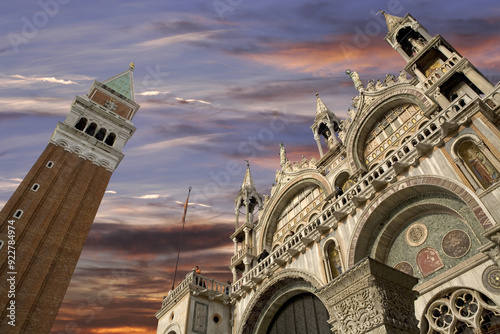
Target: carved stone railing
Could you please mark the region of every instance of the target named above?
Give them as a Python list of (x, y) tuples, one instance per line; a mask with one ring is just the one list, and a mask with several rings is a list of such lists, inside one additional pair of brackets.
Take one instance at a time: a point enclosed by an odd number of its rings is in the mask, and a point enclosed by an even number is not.
[(426, 91), (430, 88), (448, 72), (455, 66), (456, 66), (459, 61), (464, 59), (455, 53), (454, 52), (450, 58), (449, 58), (438, 68), (430, 75), (428, 76), (426, 81), (423, 82), (423, 86)]
[(230, 284), (223, 283), (211, 278), (203, 276), (192, 271), (186, 277), (175, 289), (170, 291), (167, 297), (165, 297), (162, 303), (162, 307), (158, 313), (162, 311), (167, 310), (186, 294), (191, 293), (194, 295), (205, 295), (211, 300), (218, 299), (226, 303), (229, 303), (229, 293), (231, 288)]
[(246, 246), (237, 251), (236, 255), (234, 255), (231, 259), (231, 263), (234, 263), (241, 259), (242, 257), (247, 256), (252, 256), (252, 248)]
[(394, 182), (397, 175), (401, 173), (411, 165), (415, 166), (419, 163), (418, 158), (435, 146), (441, 146), (445, 143), (443, 139), (451, 131), (467, 120), (466, 110), (480, 97), (473, 98), (466, 94), (463, 94), (451, 102), (447, 108), (433, 114), (429, 122), (386, 158), (382, 163), (359, 179), (357, 183), (345, 191), (343, 195), (339, 196), (327, 207), (322, 211), (318, 218), (314, 219), (295, 234), (282, 245), (257, 265), (232, 284), (231, 297), (236, 298), (242, 297), (243, 290), (249, 291), (253, 286), (272, 274), (274, 270), (286, 264), (292, 257), (300, 252), (304, 252), (307, 246), (314, 241), (319, 241), (321, 235), (326, 233), (341, 220), (351, 213), (355, 212), (356, 208), (365, 202), (390, 182)]

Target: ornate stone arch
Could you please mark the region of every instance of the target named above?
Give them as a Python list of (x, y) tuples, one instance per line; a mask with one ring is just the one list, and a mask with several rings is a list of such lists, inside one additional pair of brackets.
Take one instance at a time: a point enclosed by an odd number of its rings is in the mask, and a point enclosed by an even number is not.
[(363, 117), (357, 117), (348, 129), (354, 129), (354, 131), (349, 131), (346, 141), (347, 145), (346, 154), (347, 152), (347, 159), (350, 163), (350, 169), (354, 174), (367, 171), (367, 167), (364, 158), (364, 148), (365, 142), (373, 125), (390, 109), (406, 103), (415, 105), (421, 109), (426, 114), (432, 109), (436, 107), (435, 103), (428, 98), (418, 89), (408, 84), (402, 84), (393, 86), (388, 88), (385, 93), (379, 96), (362, 111)]
[(289, 200), (301, 190), (311, 185), (315, 185), (320, 187), (325, 195), (329, 195), (332, 191), (331, 187), (327, 179), (317, 172), (309, 173), (298, 177), (283, 188), (279, 192), (271, 201), (266, 207), (261, 218), (262, 225), (262, 232), (260, 236), (259, 244), (261, 248), (259, 249), (269, 249), (272, 247), (273, 235), (276, 230), (277, 222), (279, 216), (284, 207), (287, 205)]
[[(476, 220), (480, 227), (478, 227), (481, 231), (492, 226), (492, 219), (474, 193), (468, 188), (458, 183), (454, 180), (445, 177), (427, 176), (415, 176), (400, 181), (388, 188), (373, 200), (370, 204), (361, 214), (351, 238), (348, 257), (348, 267), (350, 267), (370, 253), (370, 240), (375, 232), (381, 225), (380, 219), (385, 218), (385, 213), (394, 209), (400, 203), (410, 196), (427, 193), (445, 194), (451, 198), (455, 198), (462, 203), (468, 208), (467, 213)], [(384, 251), (383, 247), (389, 247), (387, 243), (391, 241), (381, 236), (380, 241), (386, 244), (374, 245), (375, 250), (378, 246), (377, 254), (382, 254)], [(384, 232), (390, 234), (392, 229), (400, 228), (400, 226), (386, 226)], [(450, 208), (450, 214), (453, 214)]]
[(313, 294), (325, 305), (325, 301), (319, 296), (313, 293), (323, 285), (319, 278), (309, 272), (299, 269), (284, 269), (277, 274), (265, 284), (258, 289), (243, 313), (239, 323), (241, 324), (236, 333), (241, 334), (259, 334), (264, 333), (277, 310), (289, 299), (295, 295), (305, 292)]

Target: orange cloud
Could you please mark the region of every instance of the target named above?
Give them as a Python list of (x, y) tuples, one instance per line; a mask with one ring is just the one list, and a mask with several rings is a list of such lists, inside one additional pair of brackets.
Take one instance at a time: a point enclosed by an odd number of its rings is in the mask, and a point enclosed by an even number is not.
[(382, 71), (393, 68), (393, 65), (399, 63), (402, 69), (404, 62), (402, 57), (387, 44), (383, 41), (374, 39), (368, 43), (367, 47), (357, 47), (351, 35), (343, 35), (331, 41), (311, 42), (289, 43), (267, 45), (265, 46), (273, 51), (266, 52), (239, 54), (237, 55), (265, 65), (288, 70), (306, 73), (310, 73), (317, 76), (330, 76), (333, 74), (337, 75), (344, 72), (347, 68), (352, 67), (358, 71), (365, 69), (377, 68)]

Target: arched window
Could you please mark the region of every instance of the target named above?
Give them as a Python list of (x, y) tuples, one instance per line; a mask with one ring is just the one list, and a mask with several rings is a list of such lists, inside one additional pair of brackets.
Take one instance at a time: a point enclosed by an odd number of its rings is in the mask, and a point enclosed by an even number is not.
[(107, 131), (105, 130), (107, 129), (102, 128), (101, 127), (95, 136), (96, 139), (100, 141), (104, 141), (103, 140), (105, 136)]
[(21, 218), (24, 212), (22, 211), (24, 210), (17, 210), (14, 215), (15, 218)]
[(105, 141), (106, 144), (110, 146), (113, 146), (114, 142), (115, 142), (116, 136), (114, 133), (110, 133), (107, 137)]
[(87, 123), (87, 119), (85, 118), (80, 118), (80, 119), (75, 126), (76, 129), (82, 131), (83, 131)]
[(91, 136), (93, 136), (97, 127), (97, 124), (95, 123), (91, 123), (87, 128), (85, 131), (85, 133)]
[(387, 151), (393, 150), (398, 147), (398, 142), (400, 137), (409, 137), (414, 133), (418, 124), (417, 119), (421, 118), (421, 108), (415, 104), (404, 103), (389, 109), (379, 116), (372, 124), (365, 140), (364, 147), (364, 159), (368, 166), (378, 163), (385, 156)]

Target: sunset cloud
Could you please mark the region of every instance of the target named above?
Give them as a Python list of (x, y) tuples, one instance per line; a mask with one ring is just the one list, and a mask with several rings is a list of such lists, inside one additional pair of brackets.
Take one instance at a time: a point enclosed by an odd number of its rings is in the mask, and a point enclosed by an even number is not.
[[(242, 2), (221, 17), (211, 2), (141, 1), (126, 0), (119, 2), (102, 2), (98, 8), (83, 2), (69, 2), (19, 46), (17, 54), (7, 37), (0, 39), (2, 66), (0, 73), (0, 205), (7, 201), (48, 143), (57, 122), (64, 121), (75, 95), (85, 97), (93, 81), (103, 81), (125, 70), (134, 62), (134, 84), (137, 102), (142, 105), (132, 121), (137, 130), (122, 151), (125, 156), (111, 178), (52, 332), (62, 334), (71, 324), (80, 334), (155, 333), (157, 321), (154, 315), (172, 284), (184, 204), (190, 185), (191, 191), (176, 284), (196, 265), (201, 265), (203, 274), (225, 282), (233, 277), (228, 267), (234, 247), (229, 237), (234, 231), (234, 200), (242, 183), (248, 159), (257, 190), (268, 195), (279, 166), (279, 143), (284, 143), (289, 161), (320, 157), (310, 126), (315, 121), (317, 92), (336, 117), (345, 118), (353, 96), (358, 93), (344, 71), (349, 68), (358, 72), (362, 81), (385, 78), (386, 73), (398, 74), (406, 62), (384, 39), (387, 29), (378, 10), (388, 6), (387, 2), (360, 1), (354, 2), (300, 1)], [(500, 24), (497, 1), (487, 0), (477, 6), (465, 1), (432, 2), (432, 10), (416, 1), (400, 0), (400, 16), (409, 12), (426, 27), (431, 35), (440, 34), (495, 84), (500, 80)], [(36, 0), (10, 3), (0, 15), (5, 33), (22, 33), (24, 18), (31, 19), (41, 8)], [(376, 31), (365, 30), (370, 25), (377, 25)]]

